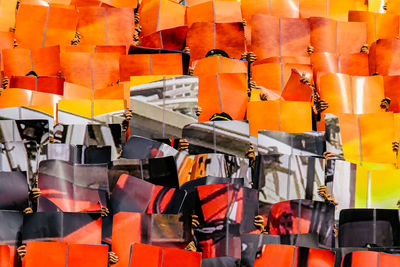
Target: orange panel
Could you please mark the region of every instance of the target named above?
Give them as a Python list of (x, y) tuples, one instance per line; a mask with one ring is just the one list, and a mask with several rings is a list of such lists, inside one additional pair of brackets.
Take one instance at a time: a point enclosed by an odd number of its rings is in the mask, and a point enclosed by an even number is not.
[(327, 17), (328, 15), (328, 5), (327, 7), (328, 1), (326, 0), (299, 0), (300, 12), (300, 17), (302, 18), (317, 17)]
[(34, 106), (53, 106), (53, 108), (56, 104), (61, 98), (61, 96), (47, 93), (35, 92), (33, 92), (32, 95), (31, 105)]
[[(252, 20), (253, 24), (251, 29), (252, 41), (251, 47), (253, 52), (257, 55), (257, 61), (267, 58), (280, 55), (280, 30), (279, 28), (280, 22), (279, 18), (258, 14), (254, 15)], [(264, 30), (268, 28), (268, 31)]]
[(400, 64), (397, 59), (400, 54), (400, 40), (386, 40), (382, 39), (377, 42), (374, 52), (370, 54), (371, 64), (375, 71), (381, 75), (400, 75)]
[(185, 25), (185, 19), (186, 7), (182, 5), (166, 0), (143, 0), (139, 8), (140, 22), (141, 27), (142, 25), (142, 30), (141, 34), (145, 36), (158, 31), (166, 29), (173, 28)]
[(163, 251), (163, 263), (162, 267), (200, 267), (201, 265), (201, 253), (197, 252), (193, 252), (182, 250), (183, 249), (164, 248)]
[(13, 266), (11, 261), (10, 248), (8, 245), (0, 245), (0, 267), (8, 267)]
[[(134, 243), (132, 249), (131, 262), (130, 267), (156, 267), (165, 266), (161, 264), (164, 262), (163, 261), (162, 256), (163, 251), (160, 247), (147, 245), (138, 243)], [(117, 267), (120, 265), (114, 265)], [(126, 266), (128, 265), (123, 265)]]
[(383, 253), (380, 253), (379, 262), (379, 267), (392, 266), (400, 266), (400, 257), (399, 255), (395, 255)]
[[(370, 162), (391, 163), (395, 163), (395, 154), (392, 150), (392, 143), (395, 139), (394, 126), (394, 120), (393, 113), (389, 112), (380, 112), (382, 113), (360, 115), (360, 128), (361, 132), (362, 154), (362, 161)], [(379, 127), (384, 126), (386, 127)]]
[(310, 25), (308, 19), (301, 19), (284, 18), (280, 19), (281, 37), (280, 36), (281, 42), (281, 55), (286, 56), (307, 56), (307, 49), (310, 44)]
[(77, 13), (74, 7), (70, 6), (58, 7), (60, 6), (46, 6), (26, 5), (22, 4), (18, 11), (16, 21), (16, 32), (15, 34), (19, 47), (36, 48), (55, 45), (69, 45), (74, 36), (77, 23)]
[(59, 242), (27, 242), (26, 250), (27, 252), (24, 258), (24, 267), (45, 267), (49, 266), (56, 267), (62, 267), (66, 266), (67, 254), (67, 244)]
[[(128, 266), (129, 262), (130, 254), (130, 248), (132, 243), (141, 243), (141, 214), (138, 213), (120, 212), (113, 215), (112, 244), (112, 250), (117, 254), (119, 258), (119, 262), (114, 267)], [(158, 255), (156, 254), (150, 257), (149, 259), (153, 259)], [(135, 259), (132, 263), (136, 263)]]
[(319, 86), (320, 84), (320, 77), (327, 73), (337, 73), (338, 71), (338, 61), (336, 55), (337, 54), (327, 53), (329, 52), (325, 52), (321, 53), (315, 53), (311, 54), (310, 59), (311, 59), (311, 63), (313, 66), (314, 75), (314, 79)]
[(1, 1), (0, 4), (0, 31), (4, 31), (5, 32), (9, 31), (10, 28), (14, 28), (15, 26), (15, 17), (17, 2), (17, 0), (9, 0), (7, 1)]
[(389, 97), (391, 100), (389, 111), (394, 111), (392, 112), (399, 113), (400, 111), (400, 76), (384, 76), (384, 81), (385, 97)]
[(140, 54), (121, 56), (119, 64), (121, 81), (129, 81), (131, 76), (156, 75), (182, 75), (183, 71), (182, 62), (182, 55), (178, 53), (169, 53), (167, 54)]
[(359, 76), (369, 76), (369, 63), (368, 54), (364, 53), (358, 53), (354, 54), (350, 54), (338, 56), (338, 72), (350, 75)]
[(119, 100), (113, 99), (96, 99), (93, 104), (93, 113), (94, 117), (102, 115), (109, 113), (120, 111), (121, 112), (125, 110), (126, 106), (125, 102), (123, 99)]
[(95, 266), (104, 267), (108, 266), (108, 245), (96, 245), (74, 244), (68, 244), (68, 261), (66, 266), (73, 267), (80, 267)]
[(370, 12), (362, 11), (349, 11), (349, 21), (362, 22), (366, 22), (368, 25), (368, 45), (379, 39), (387, 39), (396, 38), (399, 33), (399, 18), (397, 15), (387, 14), (379, 14)]
[(95, 90), (95, 99), (113, 99), (128, 100), (126, 99), (130, 97), (129, 90), (127, 93), (123, 84), (118, 84), (113, 86), (112, 86), (102, 89)]
[(303, 64), (311, 64), (310, 62), (310, 58), (309, 56), (305, 57), (301, 56), (283, 56), (279, 57), (273, 57), (267, 58), (260, 60), (258, 60), (251, 65), (254, 66), (259, 64), (272, 63), (284, 63)]
[(325, 52), (336, 53), (337, 24), (336, 21), (326, 18), (318, 17), (314, 17), (309, 19), (310, 25), (310, 40), (311, 44), (314, 48), (314, 52)]
[(299, 0), (269, 0), (270, 2), (270, 15), (273, 16), (279, 17), (294, 18), (299, 18)]
[(134, 14), (131, 9), (125, 8), (112, 8), (90, 7), (86, 7), (82, 8), (79, 8), (79, 16), (78, 31), (81, 35), (81, 40), (80, 44), (113, 45), (129, 45), (133, 42), (134, 24)]
[(233, 1), (216, 1), (212, 0), (207, 2), (192, 6), (188, 7), (186, 15), (188, 28), (195, 22), (204, 22), (225, 23), (242, 22), (242, 16), (239, 2)]
[(267, 64), (263, 64), (255, 65), (252, 69), (252, 79), (258, 84), (256, 85), (262, 86), (268, 89), (272, 90), (280, 95), (283, 90), (282, 77), (283, 66), (279, 63), (269, 63)]
[[(247, 118), (250, 126), (250, 135), (257, 136), (259, 130), (271, 130), (289, 132), (304, 132), (311, 131), (312, 127), (311, 110), (310, 103), (305, 102), (283, 101), (255, 101), (248, 104)], [(292, 122), (296, 120), (296, 124)], [(263, 115), (268, 113), (268, 116)]]
[(26, 106), (30, 105), (30, 101), (32, 93), (33, 92), (29, 90), (17, 89), (9, 89), (2, 91), (2, 92), (0, 96), (0, 108), (14, 107), (21, 106)]
[(368, 251), (355, 251), (357, 252), (352, 252), (352, 267), (358, 267), (381, 266), (379, 265), (378, 264), (378, 252)]
[(215, 24), (213, 23), (199, 22), (193, 24), (190, 28), (187, 35), (187, 45), (190, 49), (191, 61), (197, 60), (205, 57), (208, 51), (215, 49), (220, 49), (225, 51), (230, 57), (239, 59), (245, 50), (244, 30), (242, 25), (238, 23), (219, 23)]
[(102, 89), (114, 83), (115, 84), (119, 78), (119, 54), (109, 53), (99, 53), (95, 54), (85, 53), (61, 53), (61, 68), (67, 82), (73, 83), (94, 89)]
[(301, 77), (301, 74), (297, 71), (293, 69), (290, 77), (282, 93), (281, 97), (286, 101), (298, 101), (311, 102), (313, 90), (312, 89), (309, 85), (305, 84), (300, 81)]
[(367, 43), (367, 23), (361, 22), (337, 22), (337, 53), (341, 55), (344, 54), (348, 54), (359, 53), (363, 45)]
[(343, 21), (347, 21), (348, 19), (348, 14), (350, 10), (365, 11), (369, 10), (368, 9), (368, 4), (369, 3), (364, 0), (355, 0), (351, 1), (345, 0), (337, 0), (333, 1), (329, 1), (329, 17), (333, 19)]
[(247, 92), (247, 80), (245, 74), (237, 73), (224, 73), (226, 74), (208, 75), (203, 75), (199, 77), (199, 105), (202, 109), (202, 113), (199, 117), (199, 122), (207, 121), (216, 113), (226, 112), (231, 116), (233, 120), (243, 120), (246, 112), (248, 99)]
[(118, 8), (136, 8), (138, 5), (138, 0), (134, 1), (136, 0), (101, 0), (101, 2), (105, 3), (111, 6)]
[(274, 266), (281, 267), (286, 267), (297, 266), (295, 262), (297, 257), (294, 246), (284, 245), (264, 245), (262, 249), (262, 253), (260, 257), (256, 258), (254, 263), (254, 267)]
[(350, 160), (355, 160), (360, 161), (361, 156), (361, 152), (360, 135), (359, 126), (358, 115), (350, 114), (338, 114), (340, 133), (343, 146), (343, 152), (345, 159)]
[(176, 50), (182, 50), (185, 45), (186, 35), (188, 31), (188, 26), (179, 26), (181, 27), (172, 28), (158, 31), (146, 36), (143, 36), (140, 43), (141, 46), (153, 48), (158, 48)]
[(247, 73), (247, 62), (239, 60), (233, 59), (229, 59), (225, 57), (219, 56), (213, 56), (211, 57), (204, 58), (195, 62), (195, 69), (193, 75), (198, 76), (205, 74), (230, 73)]
[(267, 0), (242, 0), (240, 1), (241, 5), (241, 9), (243, 18), (246, 20), (249, 25), (253, 25), (252, 18), (253, 15), (258, 14), (269, 15), (269, 1)]
[(33, 70), (40, 76), (57, 76), (61, 70), (60, 61), (60, 50), (59, 46), (53, 46), (51, 47), (41, 48), (29, 50), (27, 49), (9, 49), (3, 50), (3, 56), (5, 67), (4, 71), (6, 76), (23, 76), (27, 74)]
[(374, 113), (380, 111), (380, 103), (384, 96), (383, 80), (382, 76), (360, 77), (354, 76), (350, 76), (343, 74), (327, 74), (322, 76), (320, 82), (320, 88), (321, 98), (326, 100), (329, 104), (329, 109), (325, 112), (334, 113), (353, 113), (357, 114)]
[(335, 254), (331, 251), (327, 250), (310, 248), (309, 250), (307, 267), (334, 267), (335, 261)]
[(93, 90), (90, 88), (85, 87), (83, 86), (70, 83), (66, 83), (68, 82), (64, 83), (64, 93), (63, 98), (67, 100), (74, 99), (93, 99)]

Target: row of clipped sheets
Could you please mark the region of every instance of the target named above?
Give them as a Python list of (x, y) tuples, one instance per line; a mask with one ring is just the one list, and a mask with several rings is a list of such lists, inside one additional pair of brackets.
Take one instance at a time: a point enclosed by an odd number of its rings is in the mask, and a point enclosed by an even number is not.
[[(365, 23), (353, 22), (339, 22), (325, 18), (298, 19), (274, 17), (258, 14), (253, 17), (254, 24), (251, 29), (251, 49), (257, 55), (258, 59), (262, 59), (274, 56), (307, 56), (307, 49), (310, 45), (314, 47), (314, 52), (327, 52), (341, 54), (347, 54), (358, 53), (367, 40), (366, 29), (367, 25)], [(269, 34), (265, 34), (263, 30), (267, 26), (270, 30)]]
[(315, 1), (305, 0), (296, 1), (290, 0), (274, 0), (270, 1), (264, 0), (260, 1), (250, 0), (241, 1), (241, 7), (244, 18), (253, 25), (252, 16), (255, 14), (262, 14), (279, 17), (296, 18), (321, 17), (328, 17), (332, 19), (343, 21), (347, 21), (349, 10), (355, 10), (364, 11), (368, 10), (368, 5), (363, 0), (349, 1), (343, 0), (335, 1), (319, 0)]
[(110, 45), (129, 45), (133, 42), (132, 38), (134, 31), (134, 14), (132, 9), (126, 8), (81, 7), (77, 10), (75, 6), (51, 5), (44, 6), (27, 4), (22, 3), (17, 13), (15, 27), (15, 37), (20, 47), (25, 47), (36, 48), (54, 45), (69, 45), (75, 36), (77, 30), (81, 35), (81, 44)]
[(108, 245), (76, 244), (69, 244), (61, 242), (51, 242), (29, 241), (26, 246), (27, 252), (26, 256), (22, 260), (23, 264), (28, 267), (31, 266), (69, 266), (82, 267), (88, 264), (95, 266), (104, 267), (108, 266)]
[[(106, 115), (113, 115), (113, 113), (120, 113), (124, 111), (126, 107), (126, 101), (118, 99), (109, 99), (107, 96), (106, 99), (97, 99), (93, 101), (89, 100), (62, 100), (59, 95), (38, 92), (22, 89), (7, 89), (0, 97), (2, 105), (0, 105), (1, 108), (20, 107), (25, 107), (52, 116), (57, 116), (59, 123), (78, 123), (74, 118), (80, 120), (83, 122), (93, 119), (102, 120), (101, 116)], [(55, 109), (56, 103), (58, 106), (56, 110)]]

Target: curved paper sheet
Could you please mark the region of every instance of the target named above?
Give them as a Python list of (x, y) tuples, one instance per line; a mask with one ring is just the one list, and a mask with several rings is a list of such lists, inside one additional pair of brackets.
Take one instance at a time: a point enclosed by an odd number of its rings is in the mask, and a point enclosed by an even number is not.
[(190, 27), (193, 23), (198, 22), (228, 23), (232, 23), (236, 22), (238, 23), (242, 22), (242, 16), (240, 7), (240, 3), (235, 1), (223, 1), (213, 0), (209, 1), (188, 7), (186, 12), (186, 16), (188, 27)]
[(174, 156), (179, 152), (172, 147), (165, 144), (153, 140), (138, 136), (131, 136), (126, 143), (124, 147), (123, 151), (121, 155), (122, 158), (133, 159), (142, 159), (157, 158), (170, 156)]
[(258, 154), (267, 154), (276, 153), (289, 155), (314, 156), (321, 156), (325, 150), (325, 132), (313, 132), (299, 133), (295, 134), (275, 131), (260, 131), (258, 134)]
[(101, 213), (73, 213), (51, 212), (36, 212), (38, 213), (26, 214), (24, 216), (22, 234), (22, 238), (23, 242), (36, 240), (41, 241), (58, 241), (67, 243), (82, 244), (101, 244)]
[(33, 71), (40, 76), (58, 76), (61, 70), (60, 61), (60, 46), (52, 46), (50, 47), (34, 49), (25, 49), (21, 48), (11, 49), (7, 49), (3, 50), (4, 74), (10, 78), (12, 76), (24, 76)]
[(205, 57), (208, 51), (215, 49), (219, 49), (224, 51), (232, 58), (240, 59), (242, 54), (245, 50), (245, 39), (243, 26), (239, 23), (220, 23), (198, 22), (190, 26), (187, 36), (186, 43), (190, 50), (191, 60), (197, 60)]
[(156, 75), (183, 75), (183, 68), (182, 55), (177, 53), (169, 53), (167, 54), (140, 54), (121, 56), (119, 61), (119, 65), (120, 75), (121, 81), (129, 81), (131, 76)]
[(323, 202), (308, 200), (292, 200), (277, 203), (272, 206), (269, 215), (268, 226), (270, 234), (275, 235), (302, 234), (314, 233), (318, 234), (319, 240), (319, 244), (323, 247), (329, 248), (332, 247), (332, 235), (334, 220), (334, 206)]
[(292, 69), (292, 72), (289, 79), (282, 92), (281, 97), (283, 100), (288, 101), (298, 101), (311, 102), (313, 93), (313, 89), (308, 85), (302, 82), (301, 81), (302, 76), (296, 69)]
[(46, 160), (39, 163), (38, 185), (42, 193), (38, 201), (38, 211), (56, 211), (60, 210), (66, 212), (99, 211), (102, 206), (107, 206), (108, 188), (109, 188), (108, 181), (107, 169), (105, 164), (91, 165), (80, 165), (58, 160)]
[(342, 210), (340, 214), (339, 227), (339, 247), (364, 247), (368, 244), (373, 244), (378, 247), (392, 247), (399, 246), (400, 242), (400, 225), (398, 213), (398, 210), (368, 209), (348, 209), (346, 210)]
[(138, 178), (124, 174), (120, 176), (116, 185), (112, 193), (111, 201), (111, 205), (113, 213), (122, 212), (137, 212), (151, 214), (159, 213), (170, 214), (179, 214), (187, 193), (178, 189), (164, 187), (162, 186), (156, 186)]
[(389, 14), (381, 14), (364, 11), (349, 11), (348, 20), (352, 22), (366, 22), (368, 26), (367, 33), (368, 44), (371, 44), (376, 41), (380, 39), (394, 39), (398, 36), (399, 32), (399, 18), (397, 15)]
[(129, 45), (133, 43), (134, 23), (134, 12), (129, 8), (113, 8), (91, 7), (81, 7), (79, 10), (79, 21), (77, 30), (81, 35), (81, 39), (80, 44), (85, 45), (85, 44), (96, 45)]
[(27, 89), (29, 90), (52, 94), (63, 95), (64, 87), (64, 83), (65, 79), (63, 78), (52, 76), (41, 76), (37, 77), (33, 76), (12, 76), (10, 80), (10, 88), (16, 88)]
[(380, 112), (380, 101), (384, 98), (383, 77), (379, 76), (363, 77), (351, 76), (343, 74), (324, 74), (320, 80), (320, 94), (322, 99), (326, 100), (330, 104), (326, 112), (335, 114), (342, 113), (363, 114)]
[(55, 45), (69, 45), (74, 37), (78, 21), (78, 13), (74, 6), (66, 6), (54, 5), (47, 6), (27, 5), (21, 4), (17, 13), (16, 20), (16, 28), (15, 37), (20, 47), (33, 48), (37, 48)]
[(246, 75), (241, 73), (221, 73), (214, 75), (202, 75), (199, 79), (199, 99), (198, 103), (202, 110), (198, 120), (201, 122), (208, 121), (216, 113), (220, 113), (224, 112), (230, 115), (233, 120), (243, 120), (245, 116), (248, 101), (247, 90), (247, 82)]
[(140, 42), (141, 45), (145, 47), (156, 48), (176, 50), (183, 50), (185, 45), (186, 36), (189, 28), (185, 26), (178, 27), (167, 29), (152, 33), (146, 36), (143, 36)]
[(193, 75), (198, 76), (210, 74), (225, 73), (247, 73), (247, 63), (244, 61), (233, 59), (229, 59), (225, 57), (221, 56), (213, 56), (211, 57), (203, 58), (194, 62), (195, 66)]
[[(378, 113), (357, 115), (353, 114), (338, 114), (339, 121), (340, 133), (343, 145), (343, 150), (344, 158), (351, 161), (360, 162), (393, 163), (395, 162), (395, 156), (392, 150), (391, 143), (393, 141), (383, 142), (381, 140), (394, 140), (395, 135), (394, 130), (394, 121), (393, 114), (388, 112), (386, 113)], [(385, 125), (385, 127), (376, 127), (379, 125)]]
[(342, 260), (342, 265), (340, 266), (347, 267), (360, 267), (365, 266), (363, 267), (388, 266), (394, 266), (400, 264), (400, 256), (394, 254), (394, 255), (386, 253), (377, 252), (371, 251), (355, 251), (345, 255)]
[(392, 39), (394, 40), (381, 39), (376, 42), (376, 45), (373, 45), (371, 50), (372, 50), (369, 56), (370, 60), (370, 70), (371, 74), (376, 73), (383, 75), (400, 75), (400, 66), (396, 60), (393, 59), (397, 58), (400, 54), (400, 40)]
[(263, 203), (268, 203), (272, 204), (284, 200), (303, 199), (318, 200), (319, 196), (317, 190), (319, 186), (324, 185), (325, 176), (324, 167), (324, 163), (322, 159), (311, 157), (295, 155), (272, 154), (259, 156), (256, 175), (258, 177), (255, 183), (255, 187), (260, 189), (259, 201)]
[[(295, 133), (304, 132), (308, 132), (312, 130), (312, 123), (310, 103), (305, 102), (285, 101), (255, 101), (253, 102), (249, 102), (249, 106), (247, 112), (247, 117), (250, 127), (250, 134), (253, 136), (257, 136), (259, 130), (271, 130)], [(265, 115), (267, 111), (268, 117), (265, 117)], [(297, 121), (294, 125), (293, 121)]]
[(98, 54), (71, 52), (71, 53), (65, 52), (67, 53), (61, 53), (61, 66), (62, 72), (65, 77), (66, 81), (72, 83), (84, 86), (92, 89), (93, 90), (106, 88), (112, 84), (116, 83), (119, 78), (119, 54), (109, 53), (96, 53)]
[(26, 173), (22, 172), (10, 172), (0, 171), (0, 210), (17, 210), (22, 211), (28, 207), (28, 199), (29, 193), (28, 182)]
[(185, 19), (186, 7), (182, 5), (166, 0), (146, 0), (141, 3), (138, 12), (140, 16), (140, 24), (142, 27), (141, 35), (145, 36), (163, 30), (183, 26), (186, 24)]
[(391, 101), (388, 112), (389, 111), (391, 111), (395, 113), (399, 113), (400, 111), (400, 92), (399, 88), (400, 80), (400, 76), (384, 76), (384, 83), (385, 97), (390, 97)]

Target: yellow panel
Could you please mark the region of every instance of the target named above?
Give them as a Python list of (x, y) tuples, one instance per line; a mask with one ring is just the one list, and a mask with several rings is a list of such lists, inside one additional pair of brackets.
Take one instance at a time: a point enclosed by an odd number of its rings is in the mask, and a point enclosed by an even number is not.
[(400, 198), (400, 171), (398, 168), (397, 170), (381, 171), (371, 171), (371, 192), (370, 205), (374, 208), (393, 209), (397, 209), (397, 202)]
[(105, 114), (120, 111), (124, 111), (125, 109), (125, 105), (123, 100), (106, 99), (102, 99), (100, 100), (95, 100), (94, 103), (94, 117)]
[(58, 103), (58, 110), (61, 111), (67, 112), (73, 114), (88, 118), (91, 118), (92, 114), (91, 110), (92, 106), (90, 100), (60, 100)]
[(368, 190), (368, 169), (360, 166), (359, 164), (357, 167), (356, 181), (355, 200), (355, 208), (366, 208), (367, 204)]
[(147, 75), (145, 76), (131, 76), (130, 81), (130, 85), (131, 87), (148, 83), (159, 81), (164, 79), (164, 76), (167, 80), (168, 79), (180, 76), (181, 75)]

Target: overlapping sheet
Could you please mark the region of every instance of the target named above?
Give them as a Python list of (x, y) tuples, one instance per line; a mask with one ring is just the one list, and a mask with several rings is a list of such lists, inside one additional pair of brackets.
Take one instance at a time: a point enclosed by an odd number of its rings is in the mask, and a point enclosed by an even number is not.
[(259, 197), (260, 202), (273, 204), (281, 201), (295, 199), (312, 199), (316, 200), (320, 199), (317, 192), (318, 187), (324, 184), (325, 180), (324, 160), (308, 156), (276, 154), (263, 155), (258, 157), (257, 162), (255, 188), (258, 188), (260, 192)]
[[(312, 130), (311, 104), (306, 102), (284, 101), (256, 101), (248, 103), (247, 118), (249, 122), (250, 130), (250, 134), (253, 136), (257, 136), (259, 130), (271, 130), (295, 133), (308, 132)], [(268, 113), (268, 117), (264, 115)]]
[(41, 212), (35, 212), (37, 213), (25, 214), (23, 220), (22, 238), (23, 242), (34, 241), (58, 241), (67, 243), (82, 244), (94, 244), (101, 245), (101, 230), (102, 226), (101, 215), (100, 213), (85, 213)]
[(73, 164), (59, 160), (40, 161), (38, 177), (38, 185), (42, 193), (38, 200), (38, 211), (55, 211), (72, 212), (95, 211), (100, 211), (102, 206), (107, 206), (107, 200), (109, 187), (108, 180), (107, 168), (105, 164), (101, 164), (95, 165), (91, 164), (84, 165)]

